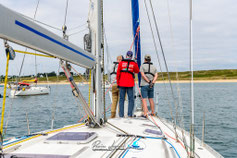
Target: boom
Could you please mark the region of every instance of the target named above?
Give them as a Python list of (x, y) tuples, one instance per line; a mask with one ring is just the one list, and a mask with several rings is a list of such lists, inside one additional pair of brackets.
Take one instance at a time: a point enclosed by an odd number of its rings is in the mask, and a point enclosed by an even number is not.
[(87, 68), (91, 68), (95, 65), (96, 61), (95, 56), (87, 52), (75, 45), (53, 33), (44, 28), (30, 20), (15, 12), (7, 8), (0, 4), (0, 38), (8, 40), (13, 42), (27, 47), (38, 51), (70, 62), (83, 67)]

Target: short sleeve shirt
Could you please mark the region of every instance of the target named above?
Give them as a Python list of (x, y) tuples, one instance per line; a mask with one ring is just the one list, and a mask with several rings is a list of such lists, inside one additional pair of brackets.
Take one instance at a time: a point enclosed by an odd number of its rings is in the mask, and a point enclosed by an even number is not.
[[(149, 64), (142, 64), (140, 68), (140, 72), (145, 72), (143, 73), (148, 72), (149, 66)], [(155, 75), (157, 72), (157, 70), (155, 66), (154, 65), (150, 65), (150, 72)], [(145, 86), (150, 84), (144, 80), (142, 76), (141, 78), (141, 81), (140, 86)], [(145, 75), (149, 80), (153, 80), (155, 78), (150, 74), (145, 74)]]

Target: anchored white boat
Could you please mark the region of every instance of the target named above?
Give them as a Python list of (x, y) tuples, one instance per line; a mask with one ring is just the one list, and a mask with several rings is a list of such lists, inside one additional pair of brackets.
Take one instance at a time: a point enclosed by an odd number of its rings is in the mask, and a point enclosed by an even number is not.
[[(2, 151), (1, 156), (8, 158), (17, 158), (21, 157), (32, 158), (69, 158), (90, 157), (94, 158), (101, 157), (149, 157), (159, 157), (163, 158), (172, 157), (183, 157), (222, 158), (222, 156), (206, 144), (202, 142), (191, 133), (191, 135), (183, 129), (178, 127), (174, 122), (169, 122), (156, 116), (150, 116), (146, 118), (141, 117), (142, 112), (136, 111), (134, 117), (130, 118), (124, 118), (106, 119), (106, 115), (102, 116), (107, 110), (103, 110), (102, 87), (101, 82), (102, 78), (101, 65), (101, 58), (102, 28), (102, 5), (100, 0), (90, 0), (90, 9), (89, 20), (92, 44), (91, 53), (85, 51), (66, 40), (50, 32), (32, 21), (5, 7), (0, 4), (0, 38), (7, 40), (26, 46), (30, 48), (56, 57), (61, 60), (61, 65), (71, 85), (75, 98), (79, 100), (89, 118), (83, 123), (66, 126), (63, 128), (44, 131), (21, 137), (14, 138), (4, 141), (2, 145)], [(92, 109), (88, 106), (70, 72), (70, 66), (68, 62), (73, 63), (92, 70), (92, 75), (90, 85), (96, 85), (90, 89), (91, 99), (89, 103)], [(138, 0), (132, 0), (132, 4), (137, 6)], [(3, 118), (1, 124), (1, 133), (3, 133)], [(4, 116), (4, 109), (1, 114)], [(135, 17), (136, 23), (138, 21)], [(3, 110), (5, 105), (3, 104)]]
[(28, 83), (22, 82), (18, 82), (20, 83), (13, 84), (9, 84), (10, 90), (10, 95), (11, 97), (18, 96), (25, 96), (38, 95), (42, 95), (49, 94), (50, 92), (50, 88), (48, 85), (47, 87), (34, 85)]
[(50, 87), (42, 87), (32, 86), (28, 86), (30, 87), (23, 88), (20, 90), (15, 89), (11, 89), (10, 94), (10, 96), (25, 96), (36, 95), (40, 95), (49, 94), (50, 92)]

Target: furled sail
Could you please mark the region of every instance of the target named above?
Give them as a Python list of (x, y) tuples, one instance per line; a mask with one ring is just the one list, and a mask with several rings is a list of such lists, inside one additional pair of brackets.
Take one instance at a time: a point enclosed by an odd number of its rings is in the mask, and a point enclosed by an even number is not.
[(94, 33), (96, 33), (97, 29), (97, 20), (98, 22), (97, 15), (97, 4), (96, 0), (90, 0), (89, 9), (89, 13), (88, 18), (90, 30)]
[(42, 27), (32, 21), (13, 11), (5, 7), (0, 4), (0, 38), (2, 38), (13, 42), (30, 48), (39, 51), (43, 53), (48, 54), (67, 61), (86, 68), (92, 68), (96, 62), (96, 58), (92, 54), (87, 52), (75, 45), (53, 33)]
[(96, 55), (96, 40), (97, 24), (98, 21), (97, 16), (97, 1), (95, 0), (90, 0), (89, 7), (88, 23), (90, 31), (91, 38), (92, 44), (92, 49), (91, 51), (93, 55)]
[[(131, 0), (132, 14), (133, 29), (133, 33), (135, 40), (134, 39), (135, 56), (137, 59), (138, 66), (140, 67), (141, 63), (141, 55), (140, 38), (140, 27), (139, 10), (139, 1), (137, 0)], [(141, 74), (139, 72), (138, 76), (138, 80), (140, 86), (141, 77)]]

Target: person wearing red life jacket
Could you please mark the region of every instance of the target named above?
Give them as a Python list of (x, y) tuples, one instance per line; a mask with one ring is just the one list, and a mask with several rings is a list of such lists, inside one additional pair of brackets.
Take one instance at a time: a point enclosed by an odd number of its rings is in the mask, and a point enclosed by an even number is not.
[(117, 84), (119, 88), (120, 92), (119, 109), (119, 115), (120, 117), (124, 117), (124, 107), (125, 95), (127, 92), (128, 98), (128, 117), (132, 117), (133, 116), (134, 102), (134, 91), (133, 91), (135, 75), (134, 73), (139, 73), (139, 68), (137, 64), (133, 59), (132, 61), (133, 53), (132, 51), (128, 51), (125, 59), (124, 59), (119, 63), (117, 71), (117, 77), (116, 75), (117, 80)]

